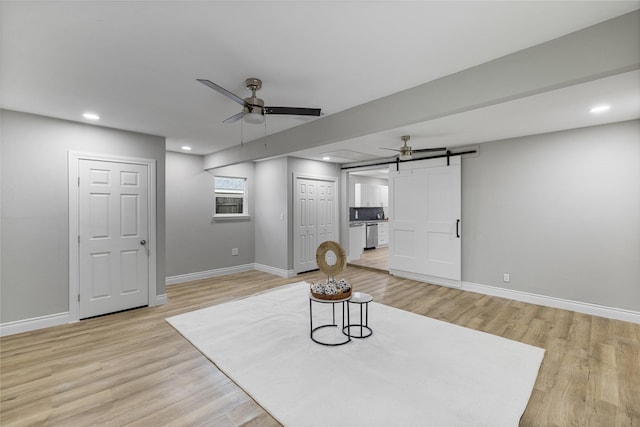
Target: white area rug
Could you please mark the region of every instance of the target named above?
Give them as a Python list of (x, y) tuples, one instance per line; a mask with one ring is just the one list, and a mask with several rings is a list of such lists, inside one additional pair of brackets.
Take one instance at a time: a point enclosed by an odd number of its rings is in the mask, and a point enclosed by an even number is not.
[[(439, 426), (517, 426), (531, 394), (544, 353), (543, 349), (374, 303), (369, 305), (369, 324), (374, 331), (371, 337), (336, 347), (325, 347), (310, 340), (308, 284), (301, 282), (258, 295), (169, 318), (169, 323), (282, 424), (292, 427), (305, 426)], [(320, 324), (322, 315), (330, 316), (331, 304), (313, 304), (314, 326)], [(352, 324), (359, 318), (359, 309), (351, 305)]]

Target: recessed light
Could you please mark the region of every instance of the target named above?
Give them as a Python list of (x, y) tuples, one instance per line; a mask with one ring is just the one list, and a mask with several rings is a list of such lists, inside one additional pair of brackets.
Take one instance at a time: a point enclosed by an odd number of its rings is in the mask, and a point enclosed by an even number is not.
[(87, 112), (83, 114), (83, 117), (90, 120), (99, 120), (100, 118), (100, 116), (94, 113)]
[(331, 159), (329, 156), (325, 156), (321, 159), (327, 161)]
[(191, 151), (192, 147), (188, 146), (184, 145), (186, 146), (182, 146), (181, 149), (187, 151)]
[(596, 113), (608, 111), (610, 108), (610, 106), (608, 105), (600, 105), (598, 106), (592, 107), (589, 111), (592, 113)]

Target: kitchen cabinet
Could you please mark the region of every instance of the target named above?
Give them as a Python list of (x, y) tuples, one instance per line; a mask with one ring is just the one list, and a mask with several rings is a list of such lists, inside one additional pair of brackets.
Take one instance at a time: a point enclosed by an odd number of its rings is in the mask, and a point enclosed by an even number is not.
[(364, 245), (364, 237), (365, 227), (363, 223), (358, 225), (350, 225), (349, 230), (349, 247), (348, 260), (355, 260), (360, 259), (363, 251)]
[(360, 207), (388, 207), (388, 186), (356, 183), (355, 186), (355, 206)]
[(380, 202), (382, 207), (387, 207), (389, 206), (388, 187), (383, 185), (378, 187), (380, 187)]
[(379, 223), (378, 224), (378, 246), (388, 245), (389, 243), (389, 224), (386, 222), (381, 222)]

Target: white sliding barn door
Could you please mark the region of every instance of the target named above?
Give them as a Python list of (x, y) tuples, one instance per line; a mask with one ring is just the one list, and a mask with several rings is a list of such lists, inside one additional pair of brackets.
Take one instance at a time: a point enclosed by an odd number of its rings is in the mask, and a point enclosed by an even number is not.
[(446, 159), (438, 159), (401, 163), (399, 172), (392, 165), (389, 175), (390, 207), (390, 236), (389, 269), (391, 274), (433, 283), (459, 287), (461, 279), (461, 174), (460, 157), (450, 157), (450, 166), (446, 166)]
[(335, 240), (337, 235), (337, 227), (336, 220), (337, 216), (336, 191), (336, 184), (334, 180), (309, 178), (294, 176), (294, 234), (294, 271), (298, 273), (313, 270), (318, 268), (315, 258), (316, 250), (320, 243), (329, 240)]
[(78, 205), (79, 311), (80, 319), (142, 306), (149, 305), (149, 256), (147, 244), (149, 239), (148, 224), (148, 165), (81, 159), (78, 165)]

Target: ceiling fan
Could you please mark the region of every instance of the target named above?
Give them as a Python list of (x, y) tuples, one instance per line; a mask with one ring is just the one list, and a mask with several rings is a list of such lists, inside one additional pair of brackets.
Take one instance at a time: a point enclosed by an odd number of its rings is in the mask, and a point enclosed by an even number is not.
[(249, 78), (244, 81), (246, 86), (252, 93), (250, 97), (244, 99), (238, 96), (218, 85), (206, 79), (195, 79), (199, 82), (224, 95), (241, 105), (243, 107), (242, 111), (224, 120), (223, 123), (234, 123), (242, 118), (249, 123), (259, 124), (265, 122), (265, 114), (321, 116), (321, 108), (279, 107), (265, 106), (264, 101), (256, 96), (256, 92), (262, 88), (262, 80), (255, 78)]
[(383, 149), (389, 150), (396, 151), (400, 153), (398, 157), (401, 160), (411, 160), (414, 153), (425, 152), (429, 152), (442, 151), (446, 150), (446, 147), (431, 148), (421, 149), (412, 149), (412, 147), (407, 144), (408, 140), (410, 139), (410, 135), (404, 135), (400, 137), (404, 144), (400, 149), (396, 149), (381, 147)]

